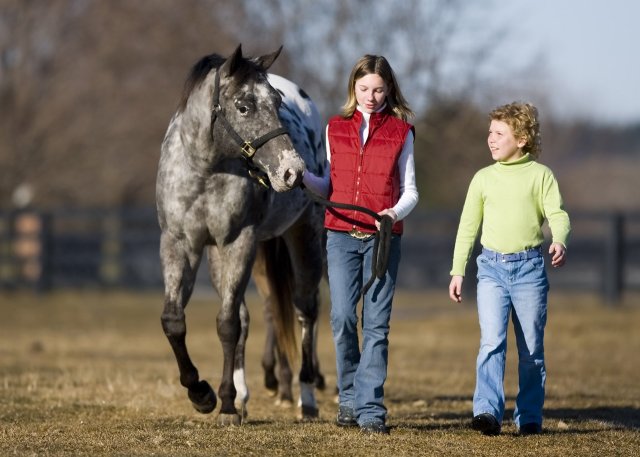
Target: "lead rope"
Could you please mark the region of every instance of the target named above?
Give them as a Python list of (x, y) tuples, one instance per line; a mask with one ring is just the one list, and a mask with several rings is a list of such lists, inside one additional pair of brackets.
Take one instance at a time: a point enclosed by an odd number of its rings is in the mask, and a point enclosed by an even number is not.
[(373, 257), (371, 265), (371, 277), (362, 289), (361, 295), (364, 296), (374, 282), (376, 278), (381, 279), (385, 276), (387, 270), (389, 257), (393, 222), (390, 216), (384, 215), (382, 216), (368, 208), (351, 204), (332, 202), (319, 196), (308, 189), (301, 183), (300, 185), (308, 196), (314, 201), (324, 206), (345, 209), (355, 210), (369, 215), (380, 222), (380, 228), (375, 234), (373, 252)]

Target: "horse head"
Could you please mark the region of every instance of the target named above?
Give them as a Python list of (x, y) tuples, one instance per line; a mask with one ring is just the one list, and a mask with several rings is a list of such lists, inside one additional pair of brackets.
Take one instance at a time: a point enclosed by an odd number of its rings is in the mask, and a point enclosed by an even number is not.
[(255, 58), (244, 58), (240, 45), (234, 53), (223, 62), (216, 71), (213, 67), (210, 71), (216, 73), (213, 78), (209, 77), (205, 79), (211, 86), (209, 93), (211, 110), (210, 133), (210, 145), (213, 150), (222, 150), (226, 158), (244, 158), (249, 169), (257, 169), (266, 174), (274, 190), (280, 192), (292, 189), (300, 183), (305, 167), (303, 160), (296, 151), (286, 130), (283, 126), (278, 114), (281, 103), (281, 96), (268, 82), (266, 72), (278, 56), (282, 48), (270, 54)]

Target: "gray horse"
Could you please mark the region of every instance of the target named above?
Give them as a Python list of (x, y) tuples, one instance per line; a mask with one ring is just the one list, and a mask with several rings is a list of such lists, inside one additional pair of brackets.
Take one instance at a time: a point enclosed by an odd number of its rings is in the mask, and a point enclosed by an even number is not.
[[(295, 315), (301, 324), (300, 417), (306, 419), (318, 416), (314, 387), (318, 372), (315, 343), (318, 308), (318, 289), (322, 274), (323, 209), (309, 200), (299, 186), (305, 166), (315, 173), (322, 173), (325, 161), (319, 116), (310, 99), (292, 83), (266, 73), (281, 51), (256, 58), (244, 58), (240, 45), (228, 59), (215, 54), (204, 57), (194, 65), (185, 84), (182, 100), (170, 123), (162, 144), (156, 192), (161, 238), (160, 254), (165, 286), (165, 298), (162, 325), (177, 360), (181, 384), (188, 389), (188, 396), (197, 412), (208, 413), (215, 409), (218, 399), (207, 381), (202, 380), (187, 351), (185, 309), (191, 295), (202, 255), (206, 248), (211, 282), (221, 298), (221, 308), (217, 316), (217, 329), (224, 356), (221, 382), (218, 392), (221, 403), (218, 421), (224, 425), (242, 423), (249, 395), (245, 380), (244, 356), (249, 320), (244, 294), (252, 273), (269, 310), (279, 355), (292, 359), (296, 354)], [(290, 380), (280, 378), (280, 391), (282, 396), (290, 395)]]

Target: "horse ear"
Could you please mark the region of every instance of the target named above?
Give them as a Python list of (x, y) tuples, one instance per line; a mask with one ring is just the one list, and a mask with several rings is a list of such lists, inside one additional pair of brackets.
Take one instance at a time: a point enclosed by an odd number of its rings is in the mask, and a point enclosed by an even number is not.
[(229, 76), (233, 74), (237, 69), (242, 58), (242, 52), (241, 45), (240, 43), (234, 52), (224, 63), (220, 68), (221, 73)]
[(268, 70), (277, 58), (284, 47), (281, 45), (275, 52), (257, 58), (256, 62), (264, 71)]

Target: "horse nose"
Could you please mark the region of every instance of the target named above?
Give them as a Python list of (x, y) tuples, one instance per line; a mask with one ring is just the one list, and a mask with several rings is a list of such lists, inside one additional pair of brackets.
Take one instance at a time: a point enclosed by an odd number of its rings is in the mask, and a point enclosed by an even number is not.
[(285, 171), (284, 179), (287, 187), (292, 188), (296, 187), (302, 179), (302, 174), (300, 171), (293, 168), (290, 168)]

